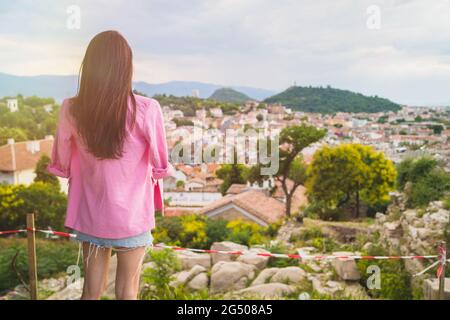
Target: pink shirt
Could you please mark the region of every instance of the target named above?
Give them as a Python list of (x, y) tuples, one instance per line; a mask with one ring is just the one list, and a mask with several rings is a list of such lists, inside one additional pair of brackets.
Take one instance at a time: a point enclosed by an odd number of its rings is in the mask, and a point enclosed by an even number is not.
[[(162, 192), (162, 180), (157, 180), (171, 175), (173, 168), (168, 162), (168, 156), (163, 116), (160, 105), (156, 100), (136, 95), (136, 123), (132, 131), (127, 127), (128, 135), (123, 146), (123, 158), (115, 160), (99, 160), (85, 149), (84, 144), (78, 136), (72, 118), (68, 112), (68, 108), (72, 107), (70, 100), (65, 100), (62, 105), (59, 121), (52, 153), (52, 161), (48, 167), (48, 171), (58, 176), (68, 178), (69, 182), (67, 213), (65, 223), (66, 227), (97, 237), (112, 239), (119, 239), (137, 235), (153, 229), (155, 225), (155, 210), (163, 209)], [(128, 109), (131, 110), (131, 98)]]

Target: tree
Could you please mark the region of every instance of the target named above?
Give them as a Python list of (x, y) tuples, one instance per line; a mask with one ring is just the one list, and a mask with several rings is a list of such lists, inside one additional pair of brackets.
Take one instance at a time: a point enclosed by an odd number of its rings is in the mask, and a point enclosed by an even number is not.
[(439, 135), (443, 132), (444, 128), (442, 125), (432, 125), (428, 126), (428, 128), (433, 130), (433, 132), (435, 135)]
[(216, 175), (218, 178), (224, 180), (220, 187), (220, 192), (225, 195), (229, 187), (233, 184), (245, 184), (247, 180), (246, 177), (247, 177), (248, 169), (245, 165), (241, 164), (226, 164), (216, 171)]
[(264, 120), (264, 116), (262, 114), (258, 114), (256, 117), (258, 122), (260, 122)]
[(354, 206), (354, 216), (359, 218), (361, 201), (371, 205), (376, 205), (384, 202), (389, 199), (389, 192), (394, 189), (397, 174), (394, 166), (390, 160), (386, 159), (383, 153), (375, 151), (372, 147), (355, 144), (343, 144), (336, 147), (332, 147), (326, 146), (316, 152), (308, 171), (308, 180), (307, 184), (308, 194), (311, 200), (323, 203), (327, 209), (341, 208), (350, 204)]
[[(291, 126), (286, 128), (281, 131), (279, 143), (279, 169), (274, 178), (281, 183), (281, 186), (286, 198), (286, 215), (290, 218), (292, 209), (292, 199), (295, 192), (299, 186), (304, 184), (306, 180), (306, 167), (300, 154), (303, 149), (320, 140), (325, 136), (326, 130), (320, 130), (314, 127), (302, 123), (301, 125)], [(260, 175), (260, 169), (261, 165), (258, 164), (251, 169), (248, 176), (250, 182), (266, 180), (269, 177)]]
[(16, 142), (25, 141), (27, 140), (27, 136), (25, 132), (22, 129), (16, 128), (0, 127), (0, 146), (6, 144), (8, 139), (13, 138)]
[(59, 186), (59, 181), (57, 177), (47, 171), (47, 168), (51, 161), (51, 159), (46, 155), (42, 155), (38, 162), (36, 166), (35, 172), (36, 176), (34, 180), (36, 182), (40, 181), (46, 183)]
[[(446, 172), (442, 165), (436, 160), (430, 157), (425, 156), (417, 159), (404, 159), (397, 167), (398, 175), (397, 184), (399, 190), (404, 190), (407, 196), (407, 203), (409, 207), (415, 207), (426, 206), (431, 201), (437, 200), (444, 196), (445, 192), (450, 191), (450, 174)], [(404, 187), (408, 184), (410, 184), (409, 188)]]

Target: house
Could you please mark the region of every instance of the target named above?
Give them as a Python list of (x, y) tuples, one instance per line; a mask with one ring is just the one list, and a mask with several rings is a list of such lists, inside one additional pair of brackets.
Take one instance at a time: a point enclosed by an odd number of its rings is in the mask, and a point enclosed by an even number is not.
[(219, 118), (223, 117), (223, 114), (222, 109), (218, 108), (211, 108), (210, 110), (211, 116), (215, 118)]
[(200, 213), (204, 214), (211, 218), (220, 218), (230, 220), (241, 219), (257, 223), (257, 224), (265, 227), (272, 223), (275, 223), (281, 220), (285, 215), (285, 205), (280, 201), (267, 195), (265, 191), (252, 189), (236, 194), (228, 195), (211, 203), (200, 210)]
[(207, 111), (204, 109), (198, 109), (200, 110), (196, 110), (196, 118), (201, 119), (203, 119), (207, 117)]
[[(0, 183), (5, 183), (14, 185), (19, 184), (29, 185), (32, 184), (36, 176), (34, 172), (39, 159), (44, 155), (51, 156), (53, 144), (53, 136), (47, 136), (46, 139), (33, 141), (15, 142), (14, 139), (9, 139), (7, 144), (0, 147)], [(58, 177), (62, 191), (67, 193), (67, 179), (61, 178)]]
[(12, 112), (17, 112), (19, 110), (18, 105), (18, 100), (16, 99), (7, 99), (7, 106), (11, 113)]
[(273, 114), (283, 115), (285, 112), (285, 107), (283, 105), (279, 104), (271, 104), (267, 106), (268, 113)]
[(186, 175), (180, 170), (175, 170), (175, 171), (172, 176), (165, 178), (163, 182), (163, 187), (165, 191), (177, 189), (177, 183), (180, 181), (184, 183), (185, 184), (187, 179)]
[(48, 113), (51, 113), (53, 110), (53, 104), (48, 104), (43, 106), (44, 110)]

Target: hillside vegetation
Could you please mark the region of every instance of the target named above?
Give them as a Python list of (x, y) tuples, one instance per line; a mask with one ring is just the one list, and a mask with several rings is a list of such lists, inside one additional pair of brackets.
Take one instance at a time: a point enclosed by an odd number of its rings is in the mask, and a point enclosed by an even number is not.
[(249, 100), (253, 100), (245, 94), (235, 90), (231, 88), (222, 88), (217, 90), (208, 98), (210, 99), (223, 102), (238, 103), (244, 103)]
[(326, 113), (345, 112), (354, 112), (352, 113), (364, 112), (373, 113), (385, 111), (396, 111), (400, 109), (399, 105), (387, 99), (375, 96), (371, 97), (346, 90), (342, 90), (329, 87), (300, 87), (291, 87), (279, 94), (273, 96), (265, 100), (266, 103), (280, 103), (293, 109), (298, 111)]

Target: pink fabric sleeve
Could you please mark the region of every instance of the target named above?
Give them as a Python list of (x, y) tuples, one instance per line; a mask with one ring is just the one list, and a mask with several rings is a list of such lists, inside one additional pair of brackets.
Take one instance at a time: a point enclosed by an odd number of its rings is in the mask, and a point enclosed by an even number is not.
[(150, 160), (152, 168), (152, 177), (155, 179), (161, 179), (173, 175), (173, 168), (168, 161), (168, 153), (164, 121), (162, 111), (160, 105), (157, 101), (152, 99), (152, 103), (147, 107), (145, 121), (144, 123), (147, 139), (150, 145)]
[(60, 112), (57, 128), (55, 139), (53, 144), (51, 161), (47, 168), (48, 171), (53, 174), (65, 178), (70, 178), (70, 167), (72, 148), (72, 133), (70, 125), (68, 121), (68, 107), (69, 103), (68, 100), (64, 100)]

